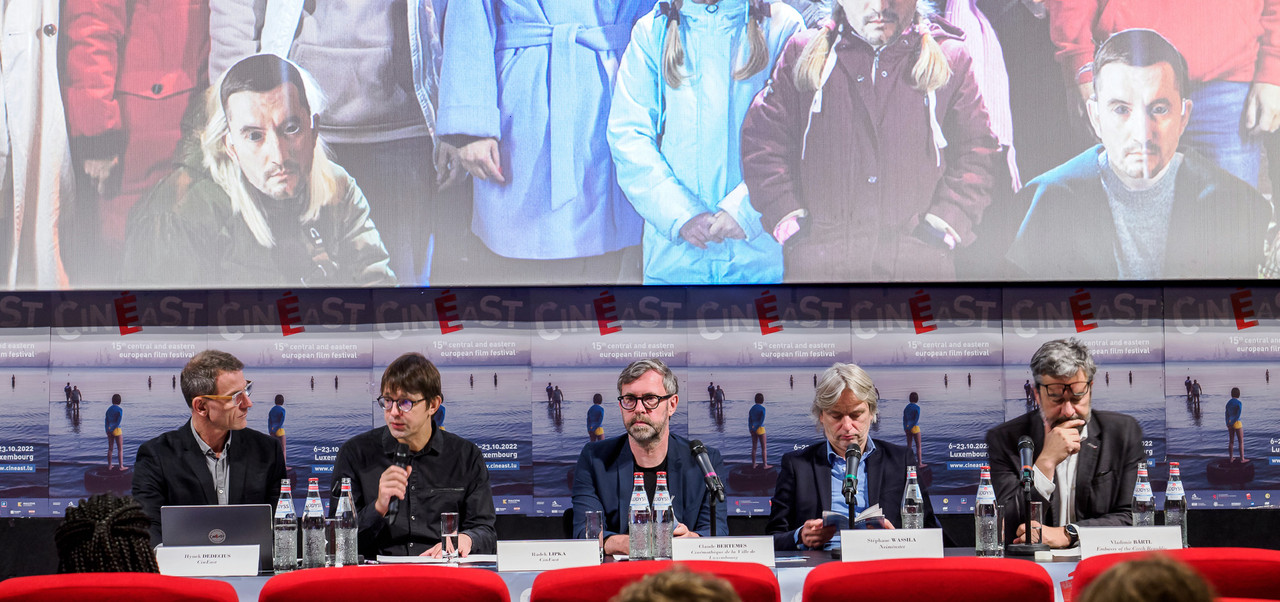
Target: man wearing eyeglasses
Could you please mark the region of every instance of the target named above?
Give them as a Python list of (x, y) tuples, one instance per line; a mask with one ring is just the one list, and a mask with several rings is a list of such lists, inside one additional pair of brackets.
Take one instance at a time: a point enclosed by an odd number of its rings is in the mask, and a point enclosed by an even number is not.
[(151, 542), (153, 546), (161, 542), (160, 508), (167, 505), (275, 504), (279, 495), (280, 480), (286, 477), (285, 463), (280, 442), (270, 436), (247, 427), (247, 414), (252, 405), (252, 382), (245, 379), (242, 362), (230, 354), (216, 350), (205, 350), (195, 355), (181, 371), (182, 392), (191, 413), (190, 420), (183, 426), (154, 438), (140, 446), (135, 460), (131, 491), (151, 520)]
[(1024, 435), (1033, 441), (1032, 500), (1046, 503), (1043, 539), (1052, 548), (1068, 548), (1078, 544), (1077, 526), (1131, 525), (1132, 495), (1139, 463), (1145, 461), (1141, 428), (1133, 417), (1120, 413), (1091, 409), (1091, 395), (1096, 366), (1086, 346), (1076, 338), (1048, 341), (1035, 352), (1030, 363), (1039, 408), (989, 430), (986, 438), (996, 496), (1005, 513), (1006, 542), (1022, 543), (1025, 529), (1025, 501), (1017, 441)]
[[(335, 464), (330, 512), (337, 509), (342, 477), (351, 477), (351, 494), (357, 515), (359, 552), (368, 559), (380, 555), (441, 557), (441, 513), (458, 513), (457, 549), (461, 556), (477, 553), (493, 554), (496, 548), (495, 511), (487, 468), (480, 449), (473, 443), (439, 427), (436, 418), (443, 402), (440, 372), (420, 353), (405, 353), (392, 362), (383, 373), (375, 410), (381, 412), (386, 424), (348, 440), (340, 447)], [(399, 507), (391, 513), (393, 499)]]
[[(616, 383), (626, 434), (586, 444), (581, 452), (574, 474), (573, 499), (573, 520), (575, 537), (580, 538), (585, 534), (585, 511), (604, 511), (605, 554), (625, 554), (629, 551), (628, 506), (636, 472), (643, 473), (646, 492), (652, 504), (657, 472), (665, 472), (677, 524), (672, 535), (677, 537), (711, 536), (710, 496), (687, 439), (670, 433), (670, 420), (679, 407), (678, 382), (672, 371), (659, 359), (646, 359), (633, 362), (623, 370)], [(717, 506), (716, 535), (727, 535), (727, 510), (723, 501)], [(717, 473), (724, 473), (720, 453), (708, 446), (707, 453)]]

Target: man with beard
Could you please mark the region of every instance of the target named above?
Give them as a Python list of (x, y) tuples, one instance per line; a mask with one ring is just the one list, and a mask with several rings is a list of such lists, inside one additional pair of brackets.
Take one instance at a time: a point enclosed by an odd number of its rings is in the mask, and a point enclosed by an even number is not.
[[(670, 433), (669, 421), (676, 411), (679, 403), (677, 379), (670, 369), (659, 359), (642, 359), (632, 363), (620, 373), (617, 385), (626, 434), (587, 444), (582, 450), (574, 473), (573, 514), (575, 537), (580, 538), (585, 534), (585, 511), (604, 511), (605, 554), (628, 553), (629, 547), (627, 511), (635, 473), (643, 473), (646, 492), (652, 504), (658, 473), (666, 472), (676, 523), (674, 537), (709, 536), (711, 531), (710, 497), (687, 439)], [(727, 511), (724, 502), (718, 502), (716, 534), (727, 534)], [(720, 452), (708, 446), (707, 451), (716, 473), (723, 472)]]
[(1131, 525), (1132, 494), (1139, 464), (1145, 461), (1141, 428), (1133, 417), (1120, 413), (1091, 410), (1091, 389), (1096, 367), (1087, 347), (1075, 338), (1049, 341), (1039, 348), (1030, 361), (1039, 408), (989, 430), (986, 438), (997, 501), (1005, 510), (1006, 542), (1023, 543), (1025, 499), (1020, 479), (1018, 440), (1027, 435), (1033, 441), (1032, 500), (1048, 503), (1042, 541), (1054, 548), (1074, 547), (1078, 542), (1077, 526)]

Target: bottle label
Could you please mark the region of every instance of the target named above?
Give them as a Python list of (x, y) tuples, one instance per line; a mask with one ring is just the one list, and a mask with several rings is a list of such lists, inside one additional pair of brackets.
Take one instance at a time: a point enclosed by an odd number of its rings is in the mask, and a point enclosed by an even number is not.
[(1134, 498), (1143, 501), (1149, 501), (1153, 496), (1152, 488), (1149, 482), (1140, 482), (1135, 485)]
[(655, 492), (653, 504), (655, 511), (667, 509), (672, 506), (672, 501), (667, 490), (659, 490)]
[(1166, 490), (1166, 499), (1174, 500), (1181, 499), (1185, 496), (1184, 488), (1180, 481), (1170, 481)]
[(989, 484), (984, 484), (979, 487), (977, 494), (977, 503), (979, 504), (990, 503), (995, 504), (996, 498), (993, 486)]
[(275, 514), (275, 518), (280, 519), (287, 518), (295, 512), (290, 502), (282, 502), (277, 505)]
[(308, 498), (305, 504), (304, 513), (308, 515), (317, 514), (323, 515), (323, 506), (321, 500), (317, 497), (312, 496)]
[(648, 508), (649, 504), (648, 499), (645, 491), (641, 488), (633, 491), (630, 503), (631, 508), (639, 506)]

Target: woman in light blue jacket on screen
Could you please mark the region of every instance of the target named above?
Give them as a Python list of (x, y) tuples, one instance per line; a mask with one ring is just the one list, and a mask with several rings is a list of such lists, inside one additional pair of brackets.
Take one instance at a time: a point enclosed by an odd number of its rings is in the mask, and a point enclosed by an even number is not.
[(644, 220), (644, 279), (647, 284), (763, 283), (781, 281), (783, 264), (780, 245), (761, 227), (760, 214), (751, 206), (741, 172), (739, 140), (742, 121), (755, 95), (766, 85), (776, 59), (789, 37), (804, 27), (797, 11), (782, 3), (770, 4), (763, 0), (663, 0), (636, 24), (620, 65), (608, 125), (608, 136), (621, 188)]

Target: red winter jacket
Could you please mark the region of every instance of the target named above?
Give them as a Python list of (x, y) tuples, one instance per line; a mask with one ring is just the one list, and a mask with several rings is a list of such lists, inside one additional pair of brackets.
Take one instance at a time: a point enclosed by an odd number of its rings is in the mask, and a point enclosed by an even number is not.
[(1280, 0), (1045, 0), (1049, 15), (1052, 40), (1058, 48), (1057, 56), (1069, 79), (1082, 83), (1092, 81), (1092, 73), (1078, 74), (1081, 68), (1092, 61), (1096, 43), (1100, 43), (1113, 33), (1132, 28), (1153, 29), (1167, 38), (1186, 57), (1192, 82), (1225, 81), (1250, 83), (1256, 81), (1280, 85)]
[[(998, 148), (959, 30), (937, 19), (926, 25), (947, 55), (953, 76), (935, 92), (936, 102), (930, 107), (926, 94), (914, 88), (911, 73), (922, 37), (915, 27), (885, 47), (878, 58), (869, 43), (846, 32), (834, 50), (838, 60), (824, 88), (820, 112), (809, 115), (814, 93), (797, 89), (794, 68), (806, 44), (816, 35), (826, 35), (831, 25), (798, 33), (788, 43), (777, 63), (770, 84), (757, 96), (744, 121), (741, 143), (744, 176), (754, 207), (761, 212), (763, 229), (772, 233), (781, 218), (801, 208), (809, 213), (802, 230), (785, 243), (786, 282), (826, 281), (954, 280), (953, 254), (937, 244), (915, 237), (916, 228), (928, 212), (950, 223), (966, 245), (974, 240), (973, 227), (990, 201), (994, 160)], [(939, 151), (929, 112), (933, 111), (946, 143)]]
[(191, 97), (207, 87), (207, 63), (209, 51), (209, 0), (64, 0), (63, 31), (66, 48), (66, 65), (62, 77), (69, 130), (75, 162), (120, 156), (121, 190), (117, 197), (100, 201), (101, 230), (109, 243), (123, 240), (125, 218), (134, 201), (169, 171), (171, 159), (181, 136), (180, 121)]

